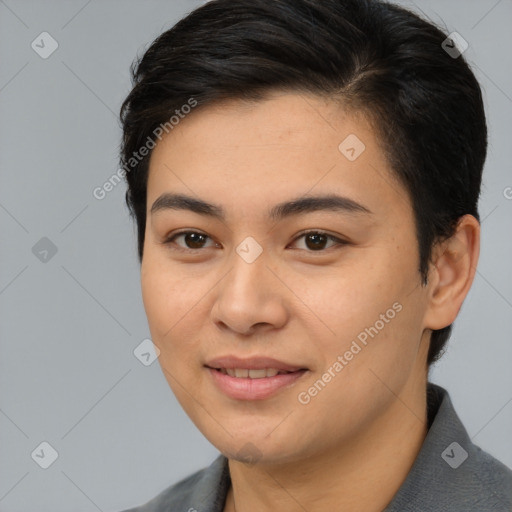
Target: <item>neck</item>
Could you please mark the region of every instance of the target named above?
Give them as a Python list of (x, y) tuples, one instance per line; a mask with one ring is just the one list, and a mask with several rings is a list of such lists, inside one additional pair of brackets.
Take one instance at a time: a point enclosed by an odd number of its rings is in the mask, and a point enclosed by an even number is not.
[(423, 444), (427, 431), (426, 380), (406, 387), (386, 411), (348, 443), (307, 459), (284, 465), (265, 465), (259, 464), (252, 466), (230, 459), (229, 464), (232, 485), (226, 499), (225, 512), (248, 512), (252, 511), (271, 512), (279, 509), (294, 512), (329, 510), (380, 512), (387, 506), (404, 481)]

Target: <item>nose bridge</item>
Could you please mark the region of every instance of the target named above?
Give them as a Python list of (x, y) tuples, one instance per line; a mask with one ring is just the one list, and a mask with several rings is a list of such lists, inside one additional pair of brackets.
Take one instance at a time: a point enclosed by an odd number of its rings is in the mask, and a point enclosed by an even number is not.
[(246, 264), (250, 265), (260, 259), (264, 251), (263, 247), (255, 238), (251, 236), (247, 236), (239, 243), (235, 250), (236, 253), (242, 261), (243, 260)]
[(230, 269), (220, 285), (212, 313), (216, 322), (220, 322), (235, 331), (242, 333), (248, 333), (257, 324), (270, 324), (275, 327), (282, 324), (286, 318), (286, 312), (283, 306), (283, 302), (278, 295), (278, 287), (272, 284), (275, 278), (267, 266), (269, 262), (268, 253), (264, 251), (262, 246), (252, 237), (247, 237), (236, 247), (230, 260)]
[[(235, 292), (242, 294), (250, 294), (252, 296), (265, 292), (265, 284), (268, 278), (265, 274), (269, 272), (267, 268), (268, 260), (268, 251), (264, 251), (263, 247), (253, 236), (247, 236), (236, 247), (231, 259), (232, 269), (227, 278), (230, 284), (234, 286)], [(238, 297), (239, 300), (243, 299), (248, 297)]]

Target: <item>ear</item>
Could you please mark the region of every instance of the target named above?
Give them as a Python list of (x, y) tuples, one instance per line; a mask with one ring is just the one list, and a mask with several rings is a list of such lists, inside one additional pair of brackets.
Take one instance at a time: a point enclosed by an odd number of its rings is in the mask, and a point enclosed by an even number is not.
[(436, 245), (433, 252), (433, 257), (429, 273), (428, 292), (428, 302), (424, 320), (424, 327), (434, 330), (442, 329), (453, 323), (472, 284), (478, 262), (480, 246), (480, 225), (477, 219), (471, 215), (465, 215), (459, 220), (456, 231), (452, 237)]

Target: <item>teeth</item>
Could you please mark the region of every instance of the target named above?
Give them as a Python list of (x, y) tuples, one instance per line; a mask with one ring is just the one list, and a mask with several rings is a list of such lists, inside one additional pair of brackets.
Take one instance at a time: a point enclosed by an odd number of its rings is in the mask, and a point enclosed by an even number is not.
[[(279, 373), (288, 373), (286, 372), (280, 372), (276, 369), (268, 368), (269, 369), (265, 369), (265, 376), (268, 377), (272, 377), (278, 374)], [(249, 374), (252, 378), (251, 372), (256, 372), (259, 370), (251, 370)]]
[(232, 377), (243, 378), (249, 378), (256, 379), (268, 377), (273, 377), (278, 374), (289, 373), (272, 368), (262, 369), (227, 369), (221, 368), (220, 371), (224, 374), (226, 374)]
[(265, 369), (250, 369), (248, 372), (249, 379), (250, 378), (255, 379), (267, 377), (267, 370)]

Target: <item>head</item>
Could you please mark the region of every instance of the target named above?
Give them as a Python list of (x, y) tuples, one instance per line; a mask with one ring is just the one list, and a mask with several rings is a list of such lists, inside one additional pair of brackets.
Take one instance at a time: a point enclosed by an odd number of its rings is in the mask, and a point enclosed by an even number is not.
[[(453, 58), (440, 46), (447, 34), (403, 8), (374, 0), (214, 0), (194, 11), (156, 39), (132, 69), (134, 86), (120, 109), (123, 129), (121, 160), (128, 183), (126, 200), (137, 226), (143, 297), (153, 341), (161, 351), (160, 362), (174, 392), (195, 423), (218, 446), (228, 447), (229, 431), (254, 435), (253, 429), (270, 429), (292, 394), (299, 409), (294, 421), (303, 425), (307, 416), (338, 432), (339, 422), (330, 424), (326, 410), (334, 399), (339, 406), (356, 412), (345, 425), (346, 436), (386, 408), (385, 392), (377, 379), (369, 379), (369, 371), (386, 379), (392, 389), (401, 390), (412, 378), (425, 379), (427, 368), (440, 356), (472, 279), (478, 253), (478, 200), (487, 144), (487, 132), (480, 87), (463, 57)], [(300, 399), (295, 385), (266, 400), (246, 401), (228, 398), (212, 387), (206, 365), (213, 358), (227, 354), (271, 356), (306, 368)], [(310, 428), (304, 452), (312, 448), (316, 429)], [(203, 409), (206, 402), (219, 414), (215, 420)]]

